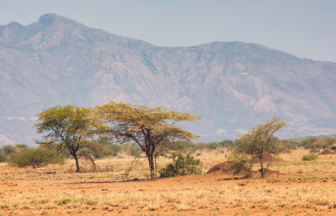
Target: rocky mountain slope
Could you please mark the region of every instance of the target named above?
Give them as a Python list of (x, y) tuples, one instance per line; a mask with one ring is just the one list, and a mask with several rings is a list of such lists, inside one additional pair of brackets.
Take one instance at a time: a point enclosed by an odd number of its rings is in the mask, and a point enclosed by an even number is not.
[(33, 127), (35, 114), (45, 108), (59, 104), (73, 104), (91, 106), (114, 100), (153, 105), (162, 105), (172, 109), (177, 109), (198, 114), (207, 119), (197, 124), (186, 124), (187, 128), (203, 136), (203, 140), (212, 140), (233, 139), (238, 134), (258, 123), (275, 115), (283, 116), (292, 125), (279, 135), (283, 137), (325, 133), (335, 133), (336, 95), (336, 64), (298, 58), (286, 53), (259, 45), (236, 42), (218, 42), (190, 47), (158, 47), (142, 41), (118, 36), (99, 29), (89, 28), (73, 20), (53, 14), (45, 14), (35, 23), (25, 26), (13, 22), (0, 27), (0, 144), (28, 143), (32, 145), (36, 136)]

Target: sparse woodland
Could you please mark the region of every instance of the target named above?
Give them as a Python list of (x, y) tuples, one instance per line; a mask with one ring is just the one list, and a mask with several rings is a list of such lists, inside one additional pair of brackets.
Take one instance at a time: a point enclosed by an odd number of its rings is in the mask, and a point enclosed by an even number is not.
[(59, 106), (44, 110), (38, 114), (39, 119), (36, 124), (37, 131), (44, 135), (43, 139), (38, 141), (36, 149), (20, 143), (14, 146), (5, 146), (0, 149), (0, 195), (0, 213), (4, 215), (24, 215), (28, 212), (41, 215), (79, 214), (83, 215), (118, 214), (131, 215), (158, 214), (164, 215), (201, 213), (208, 215), (227, 214), (231, 215), (248, 214), (284, 215), (292, 212), (298, 215), (305, 215), (311, 212), (319, 212), (332, 215), (336, 207), (335, 189), (336, 183), (336, 157), (334, 152), (336, 140), (334, 136), (305, 137), (294, 139), (278, 139), (274, 133), (288, 125), (280, 118), (276, 117), (255, 127), (234, 141), (226, 140), (220, 142), (204, 143), (197, 141), (198, 137), (174, 123), (181, 121), (196, 121), (201, 118), (191, 114), (159, 108), (112, 102), (104, 106), (93, 108), (86, 108), (74, 106)]

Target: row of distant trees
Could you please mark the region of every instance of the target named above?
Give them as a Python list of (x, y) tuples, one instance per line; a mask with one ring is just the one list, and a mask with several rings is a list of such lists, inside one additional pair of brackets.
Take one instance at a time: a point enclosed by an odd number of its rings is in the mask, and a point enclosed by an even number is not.
[[(293, 139), (278, 139), (277, 137), (273, 137), (265, 150), (269, 153), (275, 154), (282, 153), (287, 153), (300, 147), (311, 150), (311, 153), (316, 153), (320, 151), (320, 149), (331, 148), (332, 150), (336, 150), (336, 145), (335, 147), (336, 140), (335, 136), (321, 136), (317, 137), (304, 137)], [(141, 152), (140, 146), (129, 143), (125, 143), (121, 145), (115, 143), (110, 139), (104, 139), (98, 138), (97, 141), (105, 148), (101, 151), (93, 151), (89, 149), (85, 148), (78, 151), (79, 157), (87, 153), (91, 154), (94, 158), (115, 157), (120, 153), (128, 155), (135, 156)], [(241, 139), (237, 139), (233, 141), (231, 140), (224, 140), (220, 142), (201, 143), (201, 142), (196, 143), (194, 142), (180, 142), (176, 148), (182, 152), (186, 153), (198, 151), (202, 151), (206, 149), (217, 149), (223, 147), (232, 148), (241, 144)], [(11, 155), (20, 151), (21, 150), (29, 148), (26, 144), (18, 144), (13, 146), (11, 145), (7, 145), (0, 148), (0, 158), (1, 156), (0, 162), (4, 161)], [(56, 143), (48, 145), (39, 145), (39, 148), (46, 148), (53, 150), (57, 147)], [(61, 153), (68, 158), (72, 157), (70, 153), (66, 151)], [(169, 150), (161, 148), (161, 151)]]
[[(335, 136), (321, 136), (319, 137), (301, 137), (293, 139), (280, 139), (277, 137), (273, 137), (267, 149), (267, 152), (274, 154), (282, 152), (287, 153), (300, 147), (307, 149), (310, 149), (313, 154), (315, 150), (330, 148), (336, 150), (335, 146), (336, 140)], [(98, 141), (104, 145), (104, 151), (95, 152), (90, 150), (86, 149), (79, 151), (79, 156), (86, 152), (90, 153), (96, 158), (103, 158), (109, 156), (115, 157), (121, 152), (127, 155), (135, 156), (139, 153), (140, 149), (138, 146), (131, 143), (127, 143), (123, 145), (115, 144), (112, 140), (106, 139), (98, 139)], [(178, 149), (184, 152), (193, 152), (198, 150), (211, 149), (217, 149), (222, 147), (229, 148), (239, 145), (242, 141), (239, 139), (235, 139), (234, 141), (230, 140), (224, 140), (220, 142), (180, 142)], [(25, 149), (29, 147), (25, 144), (17, 144), (13, 146), (11, 145), (6, 145), (0, 149), (0, 153), (7, 155), (11, 155), (11, 154), (16, 152), (20, 149)], [(64, 152), (64, 156), (68, 157), (72, 156), (68, 153)]]

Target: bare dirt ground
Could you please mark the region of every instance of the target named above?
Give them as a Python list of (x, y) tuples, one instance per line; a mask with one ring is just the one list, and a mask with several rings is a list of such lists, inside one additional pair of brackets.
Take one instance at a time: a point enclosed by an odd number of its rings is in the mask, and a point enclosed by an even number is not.
[[(65, 166), (53, 165), (40, 169), (25, 169), (11, 168), (6, 163), (0, 164), (0, 215), (244, 215), (336, 215), (336, 155), (321, 155), (317, 161), (304, 162), (300, 159), (302, 155), (308, 153), (308, 150), (300, 149), (290, 154), (284, 154), (279, 157), (287, 162), (272, 163), (268, 164), (268, 169), (281, 171), (281, 175), (270, 175), (263, 179), (256, 177), (248, 179), (241, 179), (241, 176), (233, 176), (219, 171), (209, 174), (159, 179), (153, 181), (147, 180), (148, 173), (146, 160), (142, 159), (126, 178), (125, 173), (133, 158), (129, 156), (123, 155), (113, 158), (97, 160), (97, 164), (104, 169), (93, 172), (79, 173), (74, 173), (74, 161), (69, 160)], [(227, 150), (223, 149), (219, 151), (203, 151), (199, 157), (205, 165), (204, 173), (217, 164), (226, 161)], [(160, 168), (170, 161), (162, 158), (157, 161)]]

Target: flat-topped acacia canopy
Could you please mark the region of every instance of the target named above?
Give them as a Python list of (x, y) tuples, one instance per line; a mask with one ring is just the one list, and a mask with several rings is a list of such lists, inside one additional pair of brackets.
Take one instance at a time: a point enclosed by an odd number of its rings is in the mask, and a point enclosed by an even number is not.
[(169, 110), (163, 107), (152, 107), (144, 105), (137, 105), (129, 103), (115, 102), (113, 101), (106, 104), (93, 108), (95, 113), (106, 125), (102, 132), (111, 136), (122, 143), (127, 142), (133, 142), (140, 146), (143, 152), (145, 152), (148, 159), (152, 180), (155, 176), (154, 169), (154, 154), (156, 149), (160, 146), (165, 146), (173, 149), (178, 143), (180, 141), (190, 141), (199, 139), (199, 137), (185, 130), (180, 126), (175, 123), (180, 122), (196, 122), (202, 118), (193, 114), (185, 113), (175, 110)]

